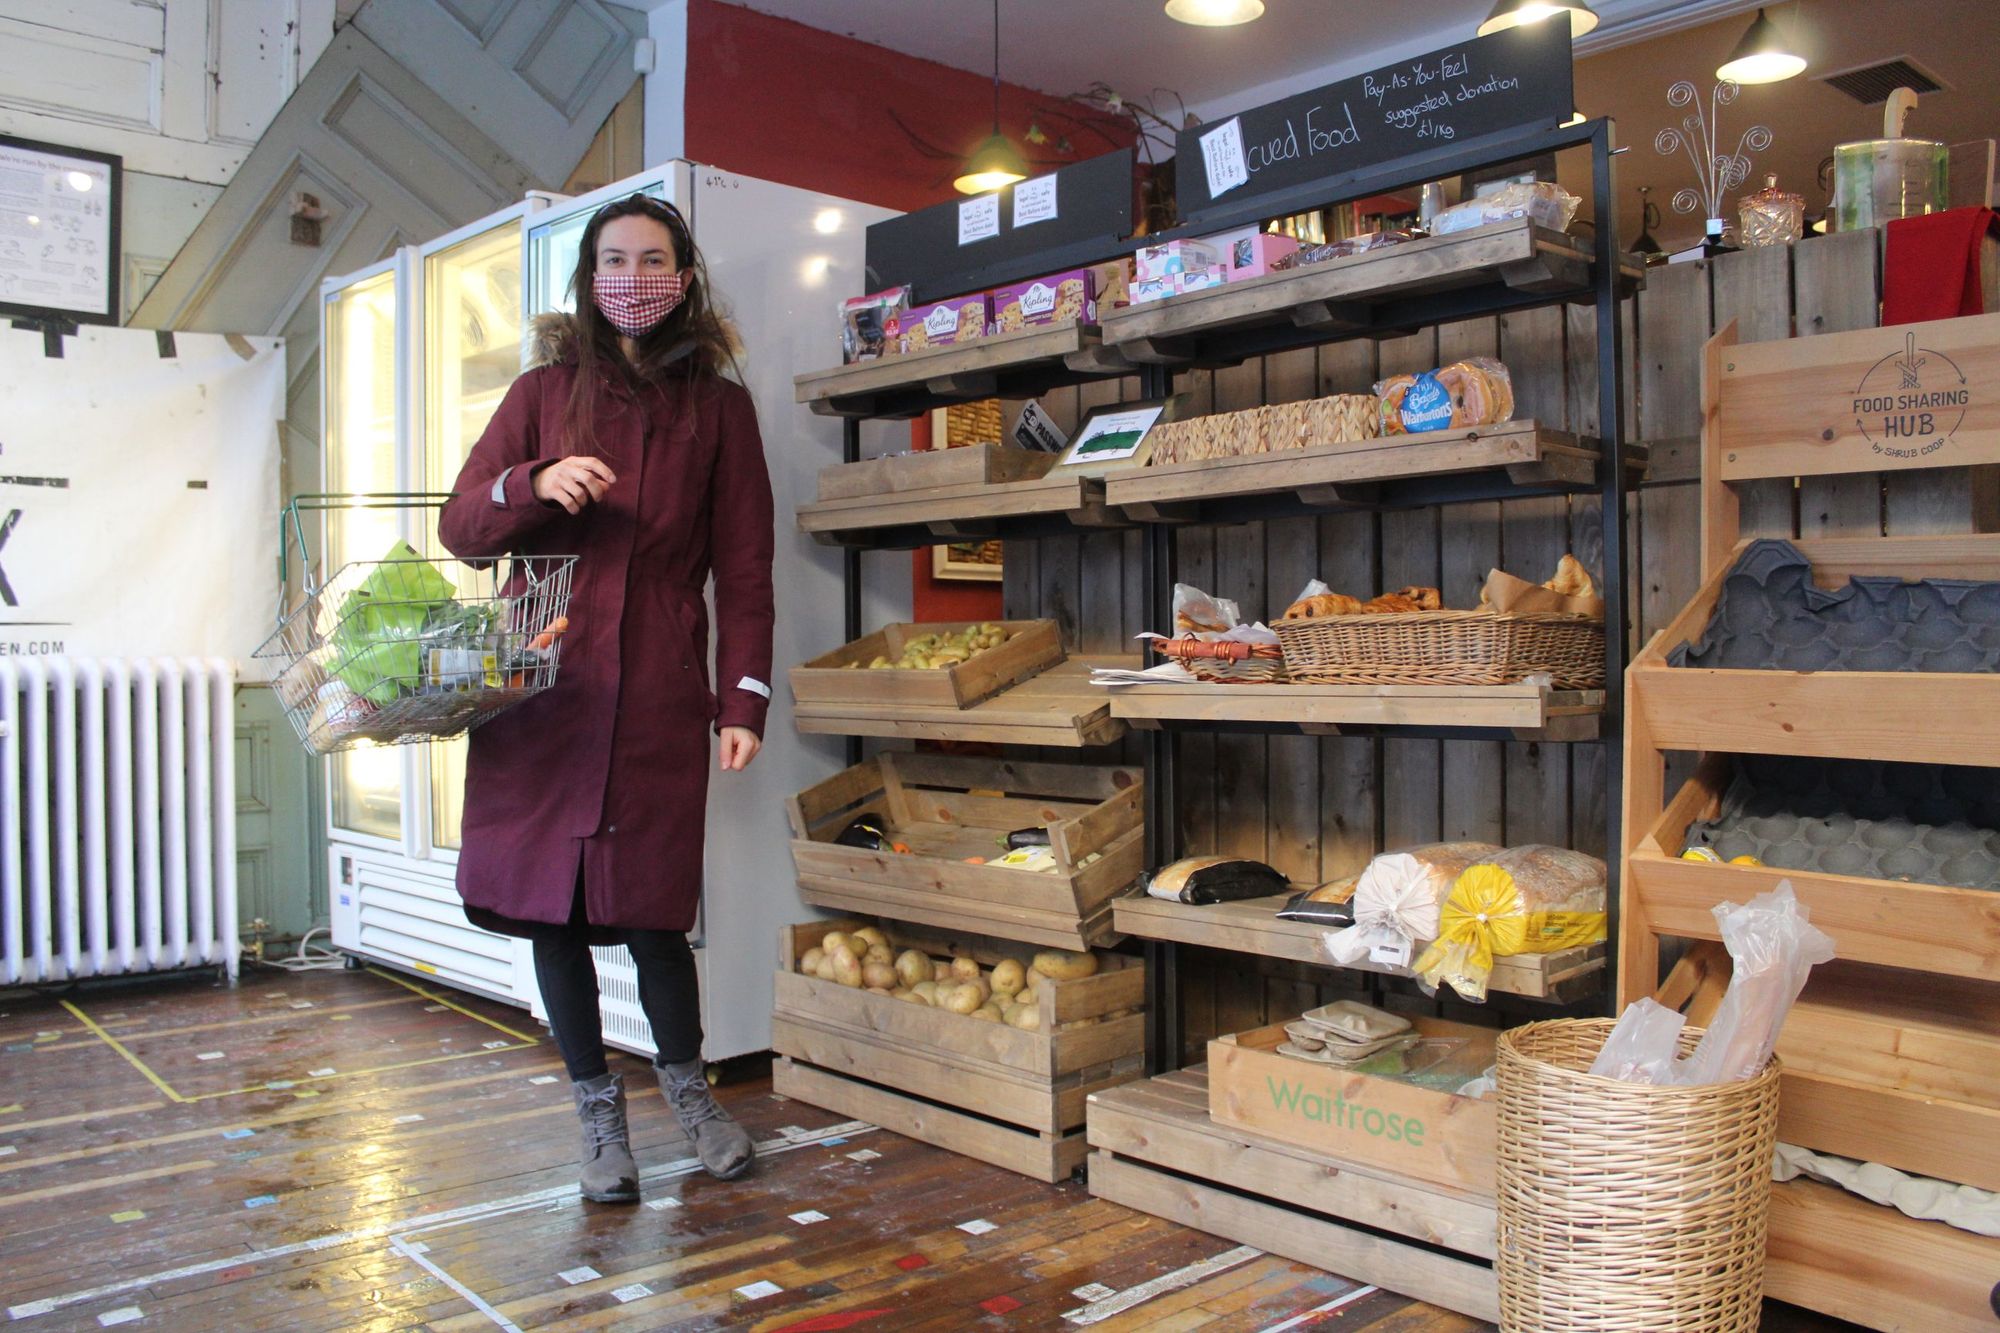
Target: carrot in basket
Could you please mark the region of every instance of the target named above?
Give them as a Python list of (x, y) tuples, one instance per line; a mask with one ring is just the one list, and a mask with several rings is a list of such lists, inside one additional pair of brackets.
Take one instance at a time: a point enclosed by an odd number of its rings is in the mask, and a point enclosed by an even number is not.
[(558, 616), (530, 641), (528, 648), (534, 651), (544, 650), (553, 646), (556, 640), (567, 630), (569, 622), (566, 616)]

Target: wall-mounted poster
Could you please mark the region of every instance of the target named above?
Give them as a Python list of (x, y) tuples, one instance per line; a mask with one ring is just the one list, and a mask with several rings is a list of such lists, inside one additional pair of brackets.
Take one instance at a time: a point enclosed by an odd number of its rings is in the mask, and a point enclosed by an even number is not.
[(113, 324), (119, 323), (120, 207), (122, 196), (122, 161), (121, 157), (0, 135), (0, 315), (38, 319), (59, 318), (78, 323)]
[(932, 547), (933, 578), (961, 581), (998, 582), (1003, 581), (1004, 571), (1002, 543), (998, 541), (954, 543)]

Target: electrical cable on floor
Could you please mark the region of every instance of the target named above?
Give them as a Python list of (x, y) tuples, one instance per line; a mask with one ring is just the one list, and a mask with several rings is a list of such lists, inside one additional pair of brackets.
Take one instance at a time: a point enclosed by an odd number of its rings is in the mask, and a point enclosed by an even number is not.
[(301, 972), (321, 970), (340, 970), (346, 967), (345, 955), (322, 947), (309, 945), (313, 936), (327, 932), (327, 927), (317, 926), (310, 929), (300, 940), (296, 953), (290, 957), (258, 959), (264, 964), (290, 972)]

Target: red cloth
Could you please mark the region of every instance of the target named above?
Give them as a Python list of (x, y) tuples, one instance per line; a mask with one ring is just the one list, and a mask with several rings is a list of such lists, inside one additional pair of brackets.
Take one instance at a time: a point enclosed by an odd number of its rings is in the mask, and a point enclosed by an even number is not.
[(1982, 314), (1981, 242), (1990, 229), (1996, 229), (1996, 215), (1992, 209), (1975, 206), (1890, 221), (1887, 226), (1882, 325), (1891, 325)]
[[(477, 728), (470, 734), (457, 886), (468, 907), (531, 924), (568, 922), (581, 868), (587, 919), (593, 926), (687, 931), (694, 923), (701, 889), (711, 726), (743, 726), (762, 735), (769, 698), (773, 649), (773, 498), (752, 400), (743, 387), (705, 373), (690, 386), (677, 379), (635, 393), (608, 379), (598, 400), (591, 452), (617, 475), (604, 499), (575, 516), (533, 498), (535, 466), (561, 458), (564, 416), (577, 366), (567, 358), (516, 378), (465, 464), (439, 519), (440, 541), (460, 558), (516, 553), (577, 555), (559, 673), (551, 688)], [(703, 589), (713, 578), (717, 627), (716, 680), (707, 678), (709, 628)]]

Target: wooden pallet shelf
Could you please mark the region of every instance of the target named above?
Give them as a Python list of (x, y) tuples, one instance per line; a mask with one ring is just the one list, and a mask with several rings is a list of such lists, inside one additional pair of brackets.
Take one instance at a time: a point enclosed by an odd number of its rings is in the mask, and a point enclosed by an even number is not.
[(874, 705), (798, 702), (793, 711), (798, 732), (812, 734), (957, 741), (1067, 748), (1087, 748), (1115, 742), (1126, 733), (1127, 723), (1112, 717), (1107, 691), (1088, 682), (1094, 667), (1137, 668), (1139, 659), (1130, 657), (1073, 658), (968, 709), (938, 706)]
[(795, 399), (820, 415), (860, 418), (910, 417), (939, 406), (1000, 396), (1032, 396), (1057, 385), (1130, 373), (1132, 365), (1104, 347), (1097, 327), (1073, 322), (1022, 330), (910, 354), (890, 356), (795, 376)]
[(1112, 716), (1141, 729), (1180, 725), (1296, 727), (1310, 735), (1360, 734), (1382, 728), (1464, 729), (1470, 731), (1502, 731), (1521, 741), (1583, 741), (1601, 735), (1603, 691), (1558, 691), (1530, 684), (1502, 686), (1345, 686), (1290, 684), (1193, 684), (1120, 687), (1110, 691)]
[[(1101, 317), (1103, 342), (1131, 362), (1162, 364), (1242, 360), (1218, 344), (1264, 328), (1295, 335), (1301, 344), (1355, 336), (1393, 336), (1448, 316), (1434, 298), (1471, 295), (1485, 289), (1499, 296), (1516, 293), (1523, 301), (1591, 298), (1594, 268), (1588, 242), (1519, 219), (1446, 236), (1428, 238), (1116, 311)], [(1644, 270), (1628, 263), (1619, 275), (1628, 288), (1642, 280)]]
[(1493, 1201), (1471, 1192), (1416, 1184), (1242, 1130), (1220, 1126), (1210, 1119), (1206, 1068), (1196, 1067), (1092, 1095), (1088, 1105), (1089, 1179), (1092, 1195), (1489, 1322), (1498, 1318), (1498, 1282), (1490, 1265), (1497, 1231)]
[(1107, 507), (1104, 481), (1061, 470), (1037, 479), (995, 484), (970, 484), (814, 502), (797, 508), (799, 529), (827, 545), (914, 546), (953, 540), (981, 540), (1014, 534), (1025, 528), (1086, 530), (1130, 526), (1126, 520)]
[[(1139, 896), (1114, 900), (1114, 927), (1123, 935), (1333, 967), (1321, 944), (1328, 927), (1277, 918), (1286, 896), (1280, 896), (1198, 906)], [(1565, 1004), (1587, 996), (1602, 988), (1606, 951), (1602, 943), (1551, 954), (1496, 958), (1489, 988), (1494, 992)], [(1408, 971), (1362, 960), (1350, 970), (1408, 976)]]
[(1595, 487), (1600, 452), (1596, 443), (1528, 420), (1514, 420), (1493, 425), (1386, 437), (1306, 449), (1135, 469), (1111, 474), (1106, 483), (1107, 502), (1133, 520), (1194, 523), (1223, 501), (1252, 497), (1295, 496), (1301, 504), (1319, 508), (1393, 507), (1403, 484), (1485, 474), (1495, 492), (1512, 485), (1529, 491), (1586, 490)]

